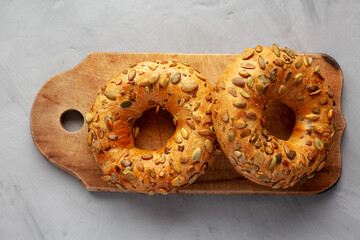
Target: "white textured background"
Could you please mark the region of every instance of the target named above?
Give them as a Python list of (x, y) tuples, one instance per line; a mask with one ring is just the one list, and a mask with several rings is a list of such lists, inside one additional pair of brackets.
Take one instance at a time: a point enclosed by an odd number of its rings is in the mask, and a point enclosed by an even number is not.
[[(358, 46), (360, 35), (360, 1), (205, 1), (50, 1), (28, 0), (16, 1), (0, 0), (0, 7), (0, 170), (0, 239), (261, 239), (360, 239), (360, 159), (359, 136), (360, 51)], [(342, 68), (344, 76), (343, 109), (348, 125), (342, 143), (343, 169), (340, 181), (334, 188), (322, 194), (313, 196), (185, 195), (156, 196), (152, 197), (136, 194), (91, 193), (86, 191), (77, 180), (47, 162), (33, 144), (30, 132), (30, 111), (32, 103), (40, 87), (52, 76), (75, 66), (85, 58), (88, 53), (96, 51), (138, 52), (229, 53), (237, 53), (249, 47), (270, 45), (274, 42), (292, 48), (299, 52), (324, 52), (335, 58)]]

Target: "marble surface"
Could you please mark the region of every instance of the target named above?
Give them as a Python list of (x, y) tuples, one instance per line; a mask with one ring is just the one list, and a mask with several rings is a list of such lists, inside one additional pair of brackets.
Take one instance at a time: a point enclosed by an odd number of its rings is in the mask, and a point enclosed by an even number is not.
[[(360, 150), (358, 146), (360, 133), (359, 121), (360, 89), (360, 50), (357, 46), (360, 35), (360, 1), (226, 1), (222, 0), (162, 1), (29, 1), (23, 0), (15, 1), (1, 0), (0, 11), (0, 116), (0, 239), (360, 239)], [(75, 178), (48, 163), (38, 151), (32, 142), (29, 117), (32, 103), (39, 89), (49, 78), (78, 64), (92, 51), (124, 52), (239, 53), (242, 49), (258, 45), (270, 45), (274, 42), (290, 47), (299, 52), (324, 52), (335, 58), (342, 68), (345, 82), (343, 93), (343, 111), (348, 124), (342, 143), (343, 169), (341, 178), (337, 185), (323, 194), (312, 196), (214, 195), (193, 195), (145, 196), (140, 194), (88, 193)]]

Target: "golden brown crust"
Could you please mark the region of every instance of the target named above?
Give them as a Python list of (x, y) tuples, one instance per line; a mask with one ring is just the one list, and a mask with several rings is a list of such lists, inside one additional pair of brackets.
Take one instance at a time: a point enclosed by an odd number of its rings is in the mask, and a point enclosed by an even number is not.
[[(303, 181), (314, 176), (316, 172), (321, 170), (325, 164), (325, 158), (328, 152), (332, 147), (332, 138), (334, 134), (333, 102), (328, 91), (328, 87), (318, 66), (312, 67), (312, 59), (304, 55), (297, 55), (294, 51), (287, 48), (280, 48), (274, 44), (272, 47), (258, 47), (248, 49), (231, 63), (222, 74), (215, 89), (215, 97), (212, 116), (215, 130), (218, 140), (223, 150), (236, 170), (249, 179), (257, 183), (275, 188), (284, 188), (293, 186), (296, 182)], [(270, 99), (281, 101), (293, 109), (296, 119), (292, 134), (287, 141), (278, 139), (271, 135), (264, 127), (263, 108)]]
[[(175, 192), (181, 187), (193, 183), (199, 176), (205, 172), (214, 159), (214, 147), (215, 137), (212, 127), (210, 105), (212, 101), (212, 87), (199, 72), (184, 63), (161, 61), (152, 61), (135, 64), (115, 77), (104, 87), (99, 92), (93, 107), (86, 117), (89, 127), (88, 142), (99, 165), (105, 175), (103, 179), (119, 188), (149, 194)], [(137, 149), (134, 145), (134, 135), (138, 135), (138, 129), (133, 129), (135, 121), (141, 116), (143, 112), (154, 107), (161, 107), (173, 114), (176, 131), (164, 147), (153, 151)]]

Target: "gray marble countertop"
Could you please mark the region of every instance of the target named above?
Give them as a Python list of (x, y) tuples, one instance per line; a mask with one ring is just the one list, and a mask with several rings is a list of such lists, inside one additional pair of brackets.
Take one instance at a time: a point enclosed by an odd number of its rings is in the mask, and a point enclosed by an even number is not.
[[(356, 46), (360, 38), (360, 1), (355, 1), (223, 1), (210, 0), (176, 1), (51, 1), (1, 0), (0, 11), (0, 114), (0, 239), (360, 239), (360, 150), (358, 146), (360, 133), (359, 121), (360, 91), (360, 48)], [(90, 52), (100, 51), (115, 52), (172, 52), (195, 53), (239, 53), (244, 49), (259, 44), (266, 46), (275, 42), (280, 46), (287, 46), (299, 52), (324, 52), (335, 58), (342, 68), (344, 77), (342, 105), (345, 118), (348, 124), (342, 143), (343, 168), (341, 178), (337, 185), (325, 193), (313, 196), (222, 195), (187, 195), (147, 196), (140, 194), (126, 194), (87, 192), (75, 178), (55, 167), (44, 159), (33, 143), (30, 131), (30, 114), (32, 103), (39, 89), (50, 77), (73, 67), (83, 60)]]

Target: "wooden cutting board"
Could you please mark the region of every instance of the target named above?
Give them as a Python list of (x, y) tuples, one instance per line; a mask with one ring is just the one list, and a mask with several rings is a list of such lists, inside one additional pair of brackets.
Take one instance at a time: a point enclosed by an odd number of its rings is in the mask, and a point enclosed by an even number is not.
[[(206, 76), (210, 83), (214, 85), (225, 68), (238, 54), (177, 54), (155, 53), (91, 53), (75, 68), (54, 76), (45, 83), (34, 100), (31, 113), (31, 132), (36, 146), (46, 159), (59, 168), (70, 173), (79, 180), (88, 191), (105, 191), (120, 192), (120, 190), (107, 184), (101, 179), (102, 173), (98, 167), (87, 145), (87, 127), (85, 123), (78, 132), (69, 132), (64, 129), (60, 120), (63, 113), (72, 109), (78, 110), (84, 116), (90, 109), (97, 95), (97, 90), (114, 76), (124, 69), (137, 62), (149, 60), (171, 60), (187, 62)], [(341, 110), (341, 94), (343, 82), (342, 72), (337, 62), (331, 57), (325, 54), (307, 54), (312, 57), (314, 65), (319, 65), (326, 78), (326, 82), (330, 85), (330, 90), (334, 92), (336, 128), (334, 148), (328, 156), (325, 168), (312, 179), (288, 189), (273, 189), (255, 184), (236, 173), (224, 155), (218, 157), (207, 173), (199, 178), (196, 183), (180, 190), (179, 193), (224, 194), (299, 194), (308, 195), (322, 192), (330, 188), (338, 181), (341, 171), (341, 138), (346, 126)], [(138, 124), (145, 129), (136, 141), (136, 146), (150, 148), (165, 145), (167, 140), (165, 136), (170, 136), (175, 131), (166, 114), (155, 114), (148, 112), (146, 118), (142, 118)], [(160, 130), (159, 125), (164, 126)]]

